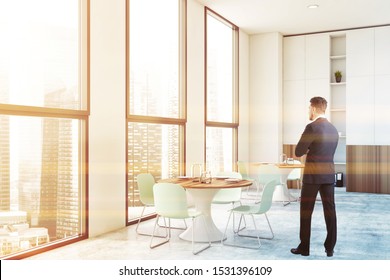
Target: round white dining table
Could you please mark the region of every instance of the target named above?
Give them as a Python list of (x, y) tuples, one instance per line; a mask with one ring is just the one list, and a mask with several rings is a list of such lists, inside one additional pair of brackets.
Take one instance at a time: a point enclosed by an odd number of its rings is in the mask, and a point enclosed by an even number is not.
[[(214, 196), (220, 189), (244, 187), (250, 186), (253, 182), (246, 180), (239, 180), (231, 182), (227, 182), (226, 180), (213, 178), (211, 183), (201, 183), (191, 178), (172, 178), (170, 179), (163, 179), (158, 182), (166, 182), (178, 184), (186, 189), (191, 197), (192, 197), (195, 208), (203, 213), (209, 231), (209, 235), (212, 242), (221, 241), (223, 234), (221, 230), (216, 226), (212, 218), (211, 211), (211, 206)], [(208, 242), (208, 237), (203, 225), (201, 219), (195, 219), (194, 223), (195, 223), (194, 241), (199, 242)], [(180, 239), (191, 241), (192, 239), (192, 225), (190, 225), (184, 232), (180, 234)]]

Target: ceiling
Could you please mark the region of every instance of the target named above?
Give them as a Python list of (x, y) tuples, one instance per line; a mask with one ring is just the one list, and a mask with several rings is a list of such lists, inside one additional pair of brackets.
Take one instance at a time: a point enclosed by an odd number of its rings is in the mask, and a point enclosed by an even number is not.
[[(279, 32), (285, 35), (322, 32), (388, 24), (390, 24), (390, 0), (196, 0), (200, 3), (208, 7), (231, 22), (236, 25), (242, 30), (249, 34), (254, 34), (272, 32)], [(310, 4), (317, 4), (319, 8), (313, 9), (306, 8)]]

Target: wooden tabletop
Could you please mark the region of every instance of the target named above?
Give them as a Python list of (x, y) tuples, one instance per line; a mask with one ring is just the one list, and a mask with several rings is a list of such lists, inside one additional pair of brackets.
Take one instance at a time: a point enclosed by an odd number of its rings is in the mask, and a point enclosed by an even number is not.
[(274, 164), (279, 168), (303, 168), (306, 166), (303, 164), (293, 164), (281, 163), (283, 164), (277, 163), (279, 164)]
[(281, 163), (277, 163), (261, 162), (254, 162), (256, 163), (252, 163), (257, 166), (262, 165), (274, 165), (279, 168), (304, 168), (305, 166), (305, 165), (301, 163), (299, 164), (295, 164)]
[(201, 183), (198, 181), (196, 181), (192, 178), (172, 178), (168, 179), (162, 179), (157, 182), (162, 183), (173, 183), (178, 184), (185, 188), (201, 189), (208, 188), (214, 188), (218, 189), (225, 188), (230, 188), (245, 187), (249, 186), (254, 182), (252, 182), (248, 180), (239, 180), (235, 182), (228, 182), (224, 180), (226, 179), (219, 179), (213, 178), (211, 183)]

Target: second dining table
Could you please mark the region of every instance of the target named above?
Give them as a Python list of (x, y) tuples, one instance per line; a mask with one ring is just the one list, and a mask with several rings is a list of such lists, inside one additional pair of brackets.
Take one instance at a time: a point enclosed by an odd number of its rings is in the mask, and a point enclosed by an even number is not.
[[(209, 232), (210, 238), (212, 242), (221, 241), (223, 234), (221, 230), (214, 223), (211, 213), (211, 207), (214, 196), (219, 190), (227, 188), (241, 188), (250, 186), (253, 182), (246, 180), (227, 180), (223, 178), (213, 178), (210, 183), (203, 183), (188, 177), (179, 177), (181, 178), (160, 179), (159, 182), (172, 183), (178, 184), (187, 190), (190, 196), (192, 197), (195, 208), (203, 213)], [(199, 242), (208, 242), (207, 232), (202, 229), (202, 224), (196, 224), (196, 230), (194, 234), (194, 241)], [(184, 232), (180, 234), (180, 239), (191, 241), (192, 239), (192, 225), (190, 225)], [(198, 223), (202, 221), (195, 220), (194, 222)]]
[[(273, 196), (273, 201), (284, 202), (286, 205), (294, 201), (298, 201), (298, 198), (294, 197), (290, 192), (287, 186), (288, 177), (291, 171), (298, 168), (303, 169), (305, 165), (300, 163), (299, 164), (295, 163), (294, 164), (280, 163), (257, 162), (253, 163), (253, 167), (255, 171), (256, 176), (269, 176), (276, 175), (279, 177), (280, 183), (275, 189)], [(268, 166), (265, 172), (261, 167), (263, 166)]]

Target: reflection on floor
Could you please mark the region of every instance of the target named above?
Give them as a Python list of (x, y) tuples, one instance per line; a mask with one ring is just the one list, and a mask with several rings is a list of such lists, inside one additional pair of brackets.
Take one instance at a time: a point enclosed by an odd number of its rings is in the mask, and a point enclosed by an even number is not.
[[(191, 252), (191, 243), (182, 240), (178, 237), (180, 230), (174, 230), (171, 242), (154, 249), (149, 248), (150, 237), (137, 235), (133, 226), (43, 253), (29, 258), (36, 260), (75, 260), (79, 259), (88, 260), (152, 260), (156, 259), (175, 260), (280, 260), (323, 260), (327, 259), (346, 260), (390, 260), (390, 195), (383, 195), (346, 192), (345, 188), (336, 188), (336, 201), (338, 224), (338, 239), (333, 258), (327, 258), (323, 246), (326, 232), (322, 209), (321, 201), (317, 201), (312, 221), (311, 249), (310, 256), (306, 257), (292, 255), (289, 250), (299, 244), (299, 202), (294, 202), (284, 207), (282, 202), (274, 202), (268, 216), (275, 235), (274, 240), (262, 240), (262, 247), (256, 250), (236, 248), (223, 246), (218, 242), (213, 244), (211, 248), (195, 256)], [(228, 215), (228, 206), (222, 205), (212, 205), (212, 211), (213, 217), (218, 227), (224, 229)], [(143, 230), (153, 230), (154, 219), (142, 224)], [(268, 230), (264, 217), (259, 217), (259, 223), (264, 226), (260, 230)], [(232, 230), (229, 230), (229, 238), (233, 238)], [(243, 199), (244, 204), (254, 201)], [(293, 194), (298, 195), (297, 190), (291, 190)]]

